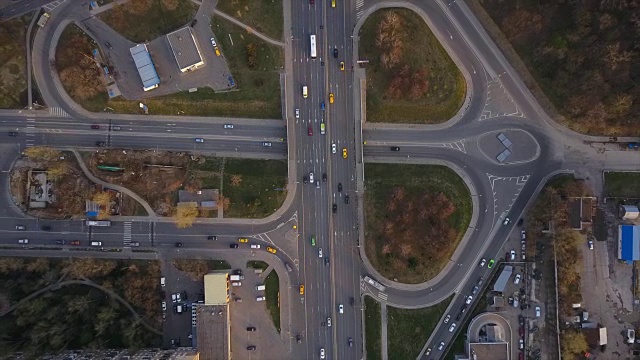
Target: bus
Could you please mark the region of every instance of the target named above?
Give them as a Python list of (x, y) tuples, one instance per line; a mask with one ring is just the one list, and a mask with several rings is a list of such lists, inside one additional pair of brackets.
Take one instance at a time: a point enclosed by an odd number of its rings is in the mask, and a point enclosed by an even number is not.
[(378, 281), (374, 280), (368, 276), (364, 276), (364, 278), (365, 282), (373, 286), (377, 289), (382, 292), (386, 289), (386, 287), (380, 283)]
[(111, 222), (107, 220), (100, 221), (88, 220), (86, 222), (86, 226), (92, 226), (107, 227), (111, 226)]
[(314, 59), (316, 58), (316, 35), (310, 35), (310, 50), (311, 58)]

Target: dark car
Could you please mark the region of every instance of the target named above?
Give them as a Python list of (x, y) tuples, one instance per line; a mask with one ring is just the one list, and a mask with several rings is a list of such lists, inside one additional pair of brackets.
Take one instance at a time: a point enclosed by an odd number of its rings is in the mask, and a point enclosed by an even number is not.
[(353, 340), (350, 336), (348, 339), (348, 343), (349, 347), (353, 347)]
[(338, 185), (338, 192), (342, 192), (342, 188), (343, 190), (342, 185), (340, 182)]
[(254, 327), (248, 327), (247, 326), (246, 331), (252, 332), (256, 331), (256, 328)]
[(339, 54), (338, 53), (338, 49), (336, 48), (333, 49), (333, 54), (334, 58), (338, 58)]
[(113, 49), (112, 45), (108, 42), (105, 42), (105, 44), (108, 48), (109, 49)]
[(396, 146), (394, 147), (390, 147), (390, 150), (393, 151), (400, 151), (400, 148)]
[(103, 141), (96, 141), (96, 146), (99, 147), (105, 147), (106, 145), (107, 144)]
[(230, 86), (235, 86), (235, 82), (232, 76), (228, 76), (227, 80), (229, 81)]
[(230, 248), (233, 248), (234, 249), (239, 247), (238, 244), (230, 244)]
[(207, 240), (217, 240), (217, 236), (209, 236), (208, 235)]
[(350, 299), (350, 305), (353, 306), (355, 305), (355, 300), (352, 296)]
[(242, 274), (242, 270), (240, 269), (236, 269), (233, 271), (233, 275), (237, 275), (241, 276)]
[(518, 228), (519, 227), (522, 226), (524, 221), (523, 219), (519, 219), (517, 223)]
[(59, 245), (63, 245), (65, 244), (65, 240), (55, 240), (55, 244)]
[(324, 259), (325, 265), (328, 266), (330, 265), (330, 261), (328, 256), (325, 256)]
[(8, 135), (12, 137), (16, 137), (18, 136), (18, 132), (15, 132), (11, 131), (13, 132), (8, 132)]
[(523, 326), (524, 324), (524, 318), (521, 314), (519, 317), (519, 325)]
[(337, 213), (337, 205), (334, 203), (332, 206), (332, 211), (333, 213)]
[(345, 204), (349, 204), (349, 195), (346, 195), (344, 199)]
[(95, 125), (91, 125), (91, 129), (100, 129), (100, 126), (98, 125), (93, 124)]
[(195, 26), (197, 23), (197, 19), (193, 19), (191, 23), (190, 24), (191, 27)]
[(298, 343), (302, 343), (302, 339), (301, 335), (296, 335), (296, 342)]
[(524, 336), (524, 326), (520, 326), (519, 329), (519, 336), (522, 337)]
[(51, 231), (52, 229), (52, 227), (47, 225), (43, 225), (42, 227), (41, 225), (41, 230), (46, 231)]
[(327, 181), (327, 177), (326, 173), (323, 173), (322, 177), (322, 181), (325, 182)]
[(255, 346), (249, 346), (248, 345), (247, 350), (250, 351), (256, 350), (257, 347)]
[(176, 244), (175, 242), (175, 247), (183, 247), (183, 243), (181, 242), (177, 242)]
[(303, 184), (308, 184), (308, 180), (309, 181), (307, 176), (305, 176), (307, 175), (303, 176)]

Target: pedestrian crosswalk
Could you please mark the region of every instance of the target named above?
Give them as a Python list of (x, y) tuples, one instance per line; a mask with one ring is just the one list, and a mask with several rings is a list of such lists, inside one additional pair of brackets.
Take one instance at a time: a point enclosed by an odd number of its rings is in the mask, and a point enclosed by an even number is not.
[(25, 145), (26, 147), (30, 147), (34, 146), (35, 138), (35, 119), (27, 119), (26, 127), (25, 132), (26, 136)]
[(131, 233), (132, 223), (130, 222), (125, 222), (124, 224), (123, 239), (123, 243), (124, 247), (131, 247), (131, 240), (132, 236)]
[(57, 0), (43, 6), (45, 9), (45, 11), (50, 12), (57, 7), (64, 3), (67, 0)]
[(359, 19), (362, 15), (364, 11), (364, 0), (356, 0), (356, 7), (357, 19)]
[(378, 292), (377, 297), (381, 300), (386, 302), (388, 298), (388, 294), (382, 292)]
[(69, 113), (66, 112), (66, 111), (59, 107), (50, 107), (49, 110), (49, 112), (51, 115), (63, 117), (70, 117)]

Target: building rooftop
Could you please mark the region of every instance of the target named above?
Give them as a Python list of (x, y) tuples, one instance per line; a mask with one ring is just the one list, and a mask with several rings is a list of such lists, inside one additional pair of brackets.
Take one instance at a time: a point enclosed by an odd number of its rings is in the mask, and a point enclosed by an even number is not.
[(204, 282), (205, 296), (204, 305), (220, 305), (228, 303), (228, 279), (227, 281), (228, 273), (209, 273), (204, 276)]
[(143, 89), (146, 91), (150, 90), (156, 87), (160, 84), (160, 80), (148, 50), (145, 44), (139, 44), (129, 49), (136, 66), (143, 85)]
[(166, 35), (175, 59), (181, 71), (184, 71), (193, 67), (196, 67), (203, 64), (203, 60), (190, 27), (186, 26)]
[(470, 343), (469, 346), (469, 358), (477, 360), (509, 360), (508, 343)]
[(215, 306), (199, 305), (196, 310), (197, 322), (196, 334), (198, 341), (197, 347), (199, 354), (199, 359), (208, 360), (225, 360), (229, 359), (230, 342), (229, 331), (229, 314), (227, 305), (219, 305)]

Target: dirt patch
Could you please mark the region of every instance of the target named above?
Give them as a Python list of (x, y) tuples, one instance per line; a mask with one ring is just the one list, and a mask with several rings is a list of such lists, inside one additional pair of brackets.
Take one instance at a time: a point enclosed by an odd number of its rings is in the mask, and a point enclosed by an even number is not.
[[(15, 204), (26, 213), (34, 217), (59, 219), (66, 218), (85, 218), (85, 200), (89, 199), (94, 191), (93, 185), (89, 179), (85, 177), (71, 153), (61, 153), (61, 157), (53, 161), (36, 160), (26, 157), (21, 157), (15, 164), (10, 174), (10, 181), (11, 195)], [(65, 172), (55, 179), (50, 179), (53, 183), (52, 190), (55, 201), (46, 204), (46, 208), (38, 209), (29, 209), (28, 184), (29, 170), (35, 170), (50, 171), (54, 168), (64, 168)]]

